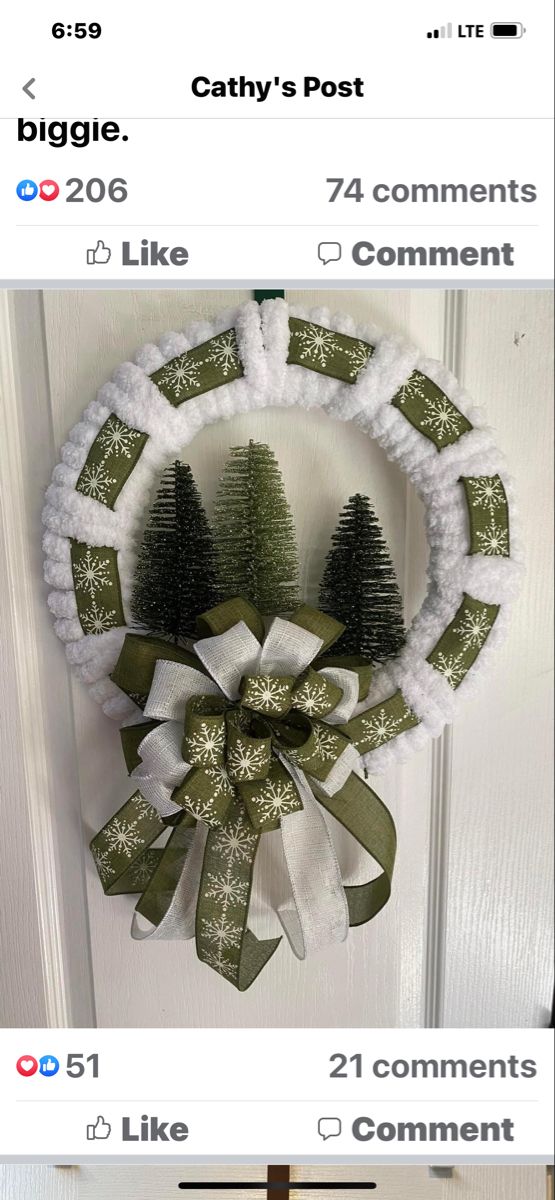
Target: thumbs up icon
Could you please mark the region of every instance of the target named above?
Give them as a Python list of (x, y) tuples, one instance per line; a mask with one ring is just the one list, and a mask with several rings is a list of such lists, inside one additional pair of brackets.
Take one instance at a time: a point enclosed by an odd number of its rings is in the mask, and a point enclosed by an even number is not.
[(86, 260), (88, 265), (103, 265), (109, 262), (111, 255), (111, 250), (102, 240), (98, 240), (95, 248), (87, 249), (86, 254)]
[(105, 1122), (103, 1116), (98, 1116), (96, 1123), (87, 1125), (87, 1140), (106, 1140), (111, 1135), (111, 1126), (109, 1123)]
[(44, 1077), (51, 1077), (57, 1074), (59, 1070), (59, 1063), (58, 1059), (51, 1055), (47, 1055), (40, 1058), (39, 1063), (39, 1068), (40, 1074)]
[(37, 185), (33, 180), (25, 179), (20, 181), (17, 185), (16, 191), (19, 198), (20, 199), (27, 202), (33, 200), (37, 195), (39, 190)]

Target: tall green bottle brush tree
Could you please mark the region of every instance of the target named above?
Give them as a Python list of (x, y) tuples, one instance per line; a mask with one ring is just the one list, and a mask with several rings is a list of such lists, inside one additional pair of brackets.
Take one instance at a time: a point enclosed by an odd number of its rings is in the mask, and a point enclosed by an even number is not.
[(240, 595), (251, 601), (264, 615), (290, 612), (299, 605), (299, 565), (294, 526), (278, 464), (269, 446), (250, 440), (247, 446), (233, 447), (220, 480), (215, 502), (213, 522), (218, 559), (218, 580), (223, 600)]
[(195, 636), (195, 618), (213, 606), (220, 599), (216, 578), (216, 559), (213, 538), (198, 489), (189, 466), (176, 460), (167, 467), (163, 473), (155, 500), (150, 511), (137, 563), (131, 607), (134, 621), (152, 632), (178, 642)]
[(375, 662), (380, 662), (397, 653), (405, 641), (402, 600), (388, 548), (376, 515), (368, 497), (356, 493), (348, 501), (342, 510), (337, 528), (332, 537), (332, 547), (327, 556), (320, 590), (319, 607), (345, 624), (345, 631), (333, 647), (333, 654), (361, 655)]

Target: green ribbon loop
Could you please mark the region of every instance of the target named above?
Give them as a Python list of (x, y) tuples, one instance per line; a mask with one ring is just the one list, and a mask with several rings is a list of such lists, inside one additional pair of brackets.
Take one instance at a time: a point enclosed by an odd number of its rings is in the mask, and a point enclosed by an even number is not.
[(183, 782), (172, 793), (172, 801), (182, 807), (197, 820), (216, 828), (224, 825), (231, 804), (235, 797), (235, 790), (224, 766), (198, 767), (189, 772)]
[(152, 720), (148, 720), (132, 725), (120, 727), (120, 736), (123, 753), (128, 773), (131, 774), (134, 769), (139, 766), (142, 760), (138, 748), (141, 742), (147, 735), (152, 730), (158, 726), (160, 722)]
[[(319, 673), (325, 666), (357, 673), (360, 699), (367, 697), (372, 666), (360, 657), (328, 656), (327, 652), (345, 628), (333, 618), (304, 604), (291, 616), (291, 622), (315, 635), (321, 642), (320, 656), (299, 677), (248, 674), (241, 680), (239, 701), (200, 692), (186, 702), (181, 755), (190, 768), (170, 796), (181, 811), (163, 819), (137, 791), (92, 840), (91, 848), (105, 892), (109, 895), (140, 892), (136, 911), (157, 928), (166, 916), (181, 880), (197, 822), (208, 826), (196, 908), (196, 944), (198, 956), (241, 991), (249, 987), (276, 949), (280, 939), (258, 940), (247, 925), (254, 864), (262, 832), (278, 829), (282, 819), (302, 810), (303, 803), (293, 768), (303, 771), (317, 799), (380, 865), (382, 874), (365, 885), (345, 888), (351, 925), (363, 924), (377, 914), (389, 898), (395, 855), (395, 828), (389, 812), (363, 779), (352, 773), (332, 797), (322, 787), (346, 748), (360, 735), (357, 718), (338, 727), (323, 720), (339, 705), (344, 693), (338, 682)], [(188, 666), (210, 678), (196, 654), (156, 638), (127, 634), (111, 679), (142, 708), (146, 706), (157, 661), (167, 660)], [(240, 598), (223, 602), (197, 619), (202, 636), (220, 636), (242, 620), (261, 643), (264, 639), (264, 620), (250, 603)], [(125, 764), (130, 774), (141, 764), (140, 743), (161, 722), (146, 720), (120, 729)], [(170, 827), (171, 833), (164, 847), (153, 845)]]
[(286, 721), (276, 722), (274, 726), (274, 736), (280, 752), (297, 767), (320, 782), (325, 781), (340, 756), (349, 744), (349, 740), (335, 728), (319, 721), (312, 720), (302, 713), (292, 712)]
[(243, 728), (242, 714), (236, 710), (230, 710), (227, 715), (226, 722), (227, 732), (226, 764), (229, 777), (234, 783), (241, 783), (261, 780), (267, 777), (272, 755), (272, 740), (270, 735), (265, 735), (266, 723), (261, 721), (259, 728), (262, 736), (253, 736), (258, 730), (254, 719), (250, 726), (252, 733), (245, 732)]
[(225, 706), (216, 698), (209, 696), (194, 697), (187, 703), (182, 744), (182, 755), (188, 763), (212, 767), (224, 766), (226, 752), (226, 727)]
[(274, 755), (271, 759), (267, 776), (263, 781), (239, 784), (239, 790), (252, 826), (256, 829), (266, 832), (279, 829), (281, 818), (302, 809), (303, 805), (297, 786), (290, 774)]
[(292, 676), (249, 675), (242, 678), (240, 688), (241, 702), (243, 706), (271, 717), (283, 716), (289, 711), (292, 701), (292, 690), (296, 678)]
[(220, 635), (226, 632), (239, 622), (243, 621), (259, 641), (263, 642), (265, 630), (263, 618), (255, 607), (248, 601), (242, 597), (238, 597), (223, 602), (199, 616), (196, 622), (199, 634), (203, 637)]
[(111, 675), (113, 682), (143, 709), (152, 684), (156, 664), (160, 659), (184, 664), (206, 674), (205, 670), (197, 657), (189, 651), (158, 638), (127, 633), (115, 667)]
[(309, 666), (292, 689), (291, 698), (292, 706), (310, 717), (319, 717), (328, 715), (335, 708), (342, 698), (343, 692), (341, 688)]
[(290, 616), (290, 621), (320, 638), (323, 644), (319, 653), (323, 654), (341, 635), (345, 631), (345, 626), (334, 618), (315, 609), (310, 606), (303, 604)]

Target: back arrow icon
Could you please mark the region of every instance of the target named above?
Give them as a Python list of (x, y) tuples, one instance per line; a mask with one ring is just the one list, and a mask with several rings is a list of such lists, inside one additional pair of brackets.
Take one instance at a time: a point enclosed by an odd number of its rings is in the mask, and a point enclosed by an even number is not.
[(32, 84), (36, 82), (35, 77), (31, 77), (21, 89), (33, 100), (35, 99), (35, 95), (30, 89)]

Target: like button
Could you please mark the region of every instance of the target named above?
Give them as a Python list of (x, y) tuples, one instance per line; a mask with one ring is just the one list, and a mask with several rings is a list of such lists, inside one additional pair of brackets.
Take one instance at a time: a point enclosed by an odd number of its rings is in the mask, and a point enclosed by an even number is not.
[(111, 1126), (109, 1123), (105, 1122), (103, 1116), (98, 1116), (96, 1124), (87, 1125), (87, 1140), (104, 1140), (108, 1139), (111, 1133)]

